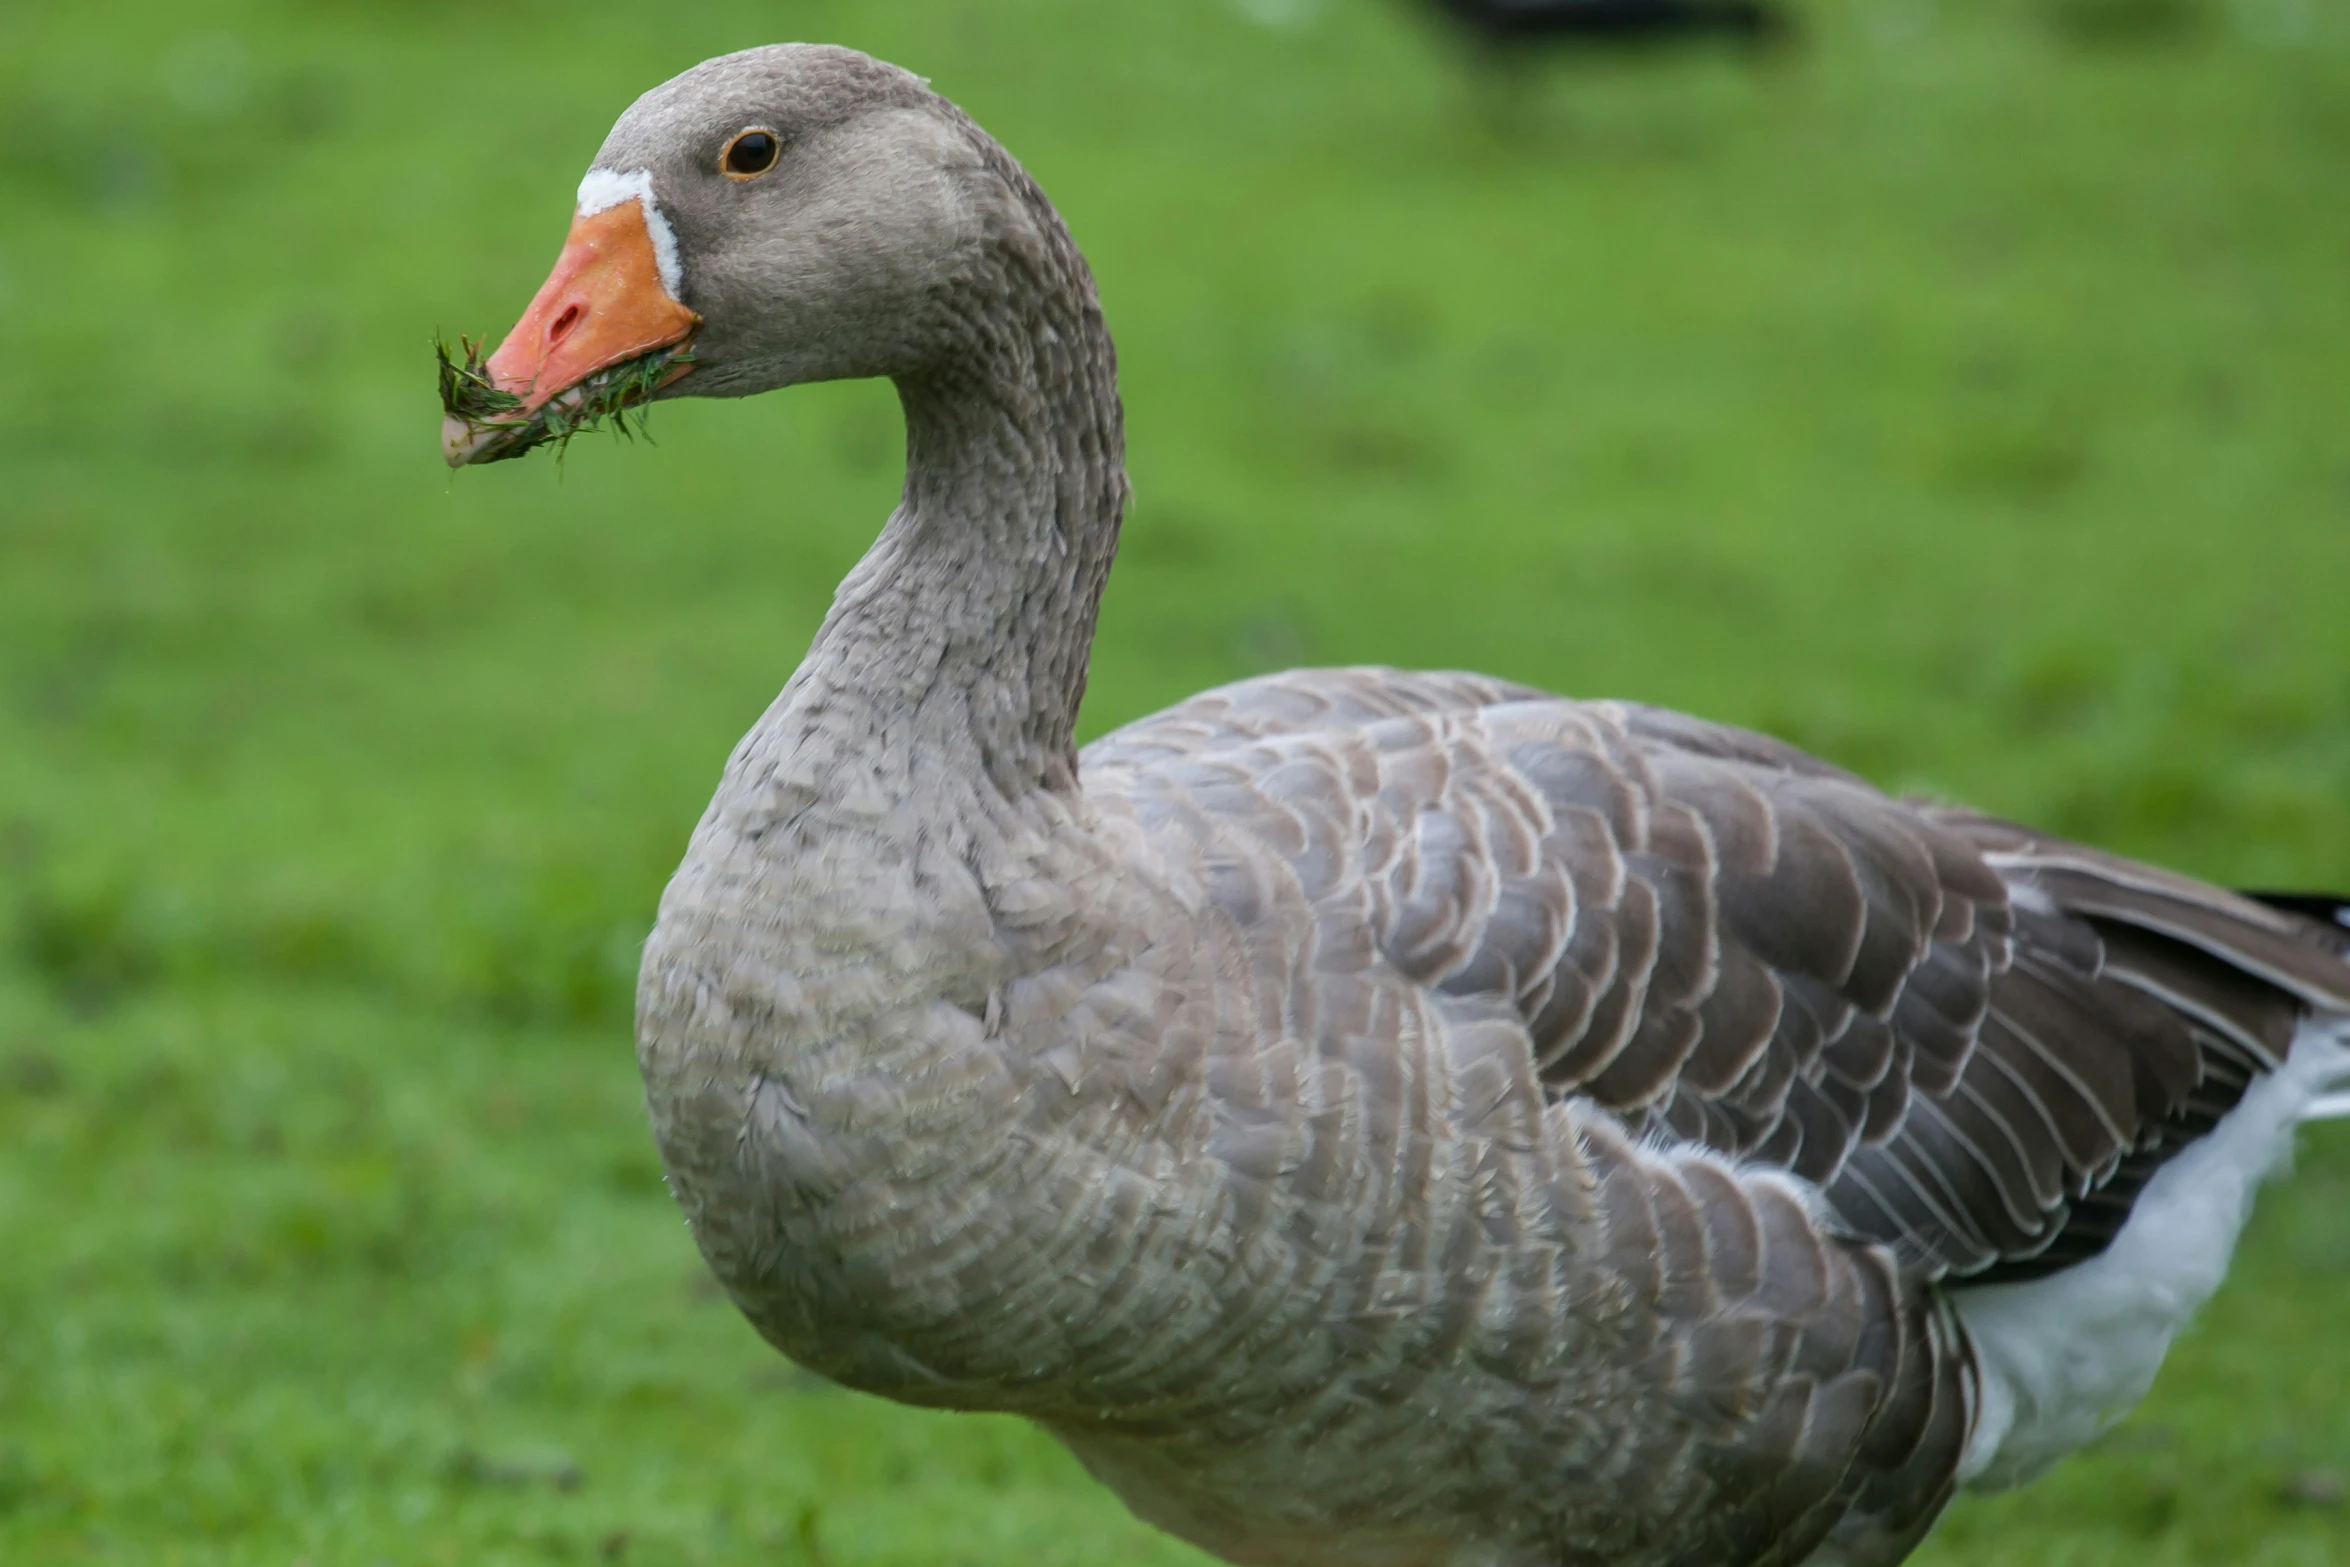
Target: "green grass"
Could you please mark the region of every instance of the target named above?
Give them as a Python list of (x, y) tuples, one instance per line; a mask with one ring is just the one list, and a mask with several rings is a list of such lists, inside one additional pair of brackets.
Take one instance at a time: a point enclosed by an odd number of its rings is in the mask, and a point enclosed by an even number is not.
[[(1481, 78), (1398, 0), (1328, 0), (1273, 28), (1218, 0), (642, 4), (12, 0), (0, 16), (0, 1559), (16, 1562), (1182, 1564), (1038, 1436), (1005, 1422), (914, 1414), (814, 1385), (767, 1352), (704, 1283), (642, 1132), (626, 1018), (633, 946), (729, 746), (779, 684), (895, 493), (895, 404), (877, 385), (660, 409), (653, 448), (607, 441), (449, 479), (437, 462), (433, 335), (503, 330), (553, 260), (578, 172), (632, 95), (705, 55), (785, 35), (851, 41), (929, 73), (1029, 161), (1090, 249), (1122, 348), (1138, 500), (1103, 622), (1088, 732), (1258, 667), (1362, 659), (1478, 667), (1575, 693), (1630, 695), (1778, 730), (1857, 767), (2240, 883), (2350, 886), (2350, 20), (2292, 0), (1818, 0), (1811, 48), (1758, 70), (1706, 55)], [(2027, 1494), (1957, 1507), (1925, 1562), (2314, 1565), (2350, 1558), (2350, 1511), (2288, 1504), (2288, 1476), (2350, 1462), (2350, 1136), (2329, 1128), (2261, 1214), (2236, 1280), (2120, 1434)]]

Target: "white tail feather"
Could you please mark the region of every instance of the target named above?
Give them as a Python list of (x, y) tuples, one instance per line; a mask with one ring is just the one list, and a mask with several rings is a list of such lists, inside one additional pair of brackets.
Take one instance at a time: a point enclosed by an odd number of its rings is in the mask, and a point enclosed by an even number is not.
[(1980, 1406), (1959, 1479), (1982, 1490), (2021, 1484), (2110, 1426), (2145, 1394), (2174, 1336), (2221, 1283), (2259, 1182), (2289, 1159), (2294, 1127), (2317, 1115), (2350, 1115), (2350, 1015), (2328, 1015), (2302, 1024), (2282, 1068), (2258, 1079), (2215, 1129), (2153, 1173), (2115, 1241), (2095, 1258), (2027, 1283), (1952, 1288), (1951, 1297), (1974, 1348), (1980, 1379)]
[(2350, 1091), (2325, 1095), (2313, 1101), (2304, 1114), (2304, 1121), (2350, 1118)]

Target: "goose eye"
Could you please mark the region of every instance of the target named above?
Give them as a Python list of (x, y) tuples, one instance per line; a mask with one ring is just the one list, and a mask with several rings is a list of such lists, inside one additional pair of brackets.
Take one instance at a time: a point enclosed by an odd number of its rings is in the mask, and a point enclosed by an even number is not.
[(721, 171), (729, 178), (743, 180), (754, 178), (766, 172), (774, 166), (780, 154), (780, 142), (773, 133), (765, 130), (754, 129), (741, 132), (728, 143), (720, 159)]

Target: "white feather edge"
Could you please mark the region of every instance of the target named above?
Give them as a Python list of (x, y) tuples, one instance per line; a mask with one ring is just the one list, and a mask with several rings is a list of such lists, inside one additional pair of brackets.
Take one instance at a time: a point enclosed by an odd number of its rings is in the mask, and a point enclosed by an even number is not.
[(618, 171), (592, 167), (580, 182), (575, 215), (586, 218), (630, 199), (639, 201), (654, 249), (661, 282), (672, 299), (681, 302), (682, 271), (675, 234), (658, 206), (650, 170)]
[(2121, 1231), (2104, 1252), (2084, 1263), (2027, 1283), (1953, 1288), (1949, 1294), (1973, 1348), (1980, 1380), (1976, 1422), (1958, 1474), (1961, 1484), (1992, 1491), (2025, 1483), (2120, 1420), (2147, 1392), (2173, 1339), (2222, 1283), (2259, 1184), (2289, 1162), (2296, 1127), (2313, 1118), (2350, 1111), (2350, 1016), (2327, 1016), (2301, 1026), (2283, 1067), (2255, 1082), (2218, 1126), (2151, 1176)]

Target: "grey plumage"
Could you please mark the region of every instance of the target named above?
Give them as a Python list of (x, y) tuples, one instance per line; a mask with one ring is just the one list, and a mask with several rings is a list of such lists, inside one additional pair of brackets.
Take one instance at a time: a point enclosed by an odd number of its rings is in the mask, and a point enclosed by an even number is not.
[[(1982, 1388), (1952, 1286), (2030, 1278), (2102, 1250), (2151, 1176), (2285, 1058), (2306, 1015), (2350, 1008), (2350, 964), (2310, 920), (1960, 810), (1895, 800), (1774, 740), (1648, 708), (1567, 700), (1470, 674), (1302, 670), (1215, 690), (1075, 751), (1070, 736), (1126, 491), (1113, 356), (1087, 269), (1047, 201), (1000, 148), (910, 77), (845, 51), (786, 47), (715, 60), (639, 100), (597, 164), (650, 172), (703, 327), (682, 396), (877, 373), (897, 380), (909, 424), (906, 495), (782, 694), (739, 748), (664, 900), (639, 989), (640, 1064), (669, 1179), (712, 1270), (771, 1343), (845, 1384), (931, 1407), (1016, 1411), (1044, 1423), (1141, 1514), (1239, 1564), (1662, 1567), (1901, 1559), (1959, 1479)], [(772, 181), (721, 182), (712, 151), (743, 124), (773, 127), (787, 151)]]
[[(1209, 695), (1101, 741), (1087, 757), (1095, 775), (1133, 768), (1153, 799), (1184, 787), (1207, 753), (1220, 761), (1214, 819), (1265, 844), (1311, 840), (1305, 814), (1353, 819), (1364, 886), (1331, 888), (1318, 850), (1307, 897), (1345, 903), (1389, 967), (1444, 996), (1506, 998), (1547, 1090), (1585, 1095), (1644, 1130), (1789, 1171), (1819, 1185), (1847, 1224), (1891, 1246), (1923, 1276), (2020, 1277), (2080, 1223), (2079, 1203), (2225, 1110), (2250, 1075), (2278, 1064), (2302, 1009), (2350, 1000), (2345, 975), (2297, 920), (2218, 891), (1955, 810), (1897, 802), (1772, 740), (1645, 708), (1572, 703), (1488, 682), (1385, 671), (1300, 672)], [(1310, 767), (1320, 775), (1295, 806), (1249, 784), (1260, 776), (1298, 789)]]

